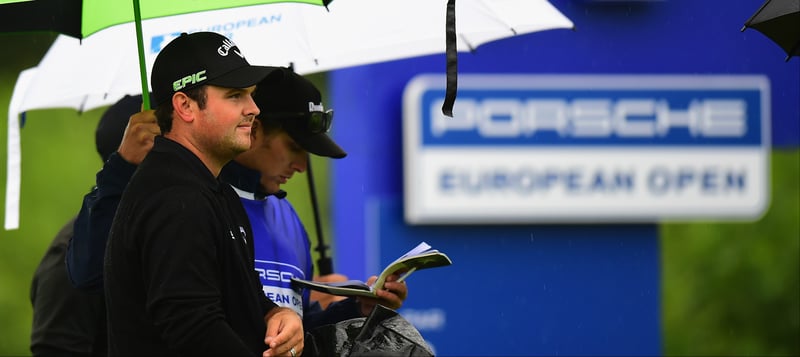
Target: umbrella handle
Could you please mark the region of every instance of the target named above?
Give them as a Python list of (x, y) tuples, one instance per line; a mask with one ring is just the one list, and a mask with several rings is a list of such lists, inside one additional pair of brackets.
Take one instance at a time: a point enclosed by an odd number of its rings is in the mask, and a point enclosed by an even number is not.
[(140, 8), (139, 0), (133, 0), (134, 16), (139, 60), (140, 74), (142, 90), (143, 109), (147, 110), (151, 109), (150, 105), (149, 91), (145, 61), (142, 30)]

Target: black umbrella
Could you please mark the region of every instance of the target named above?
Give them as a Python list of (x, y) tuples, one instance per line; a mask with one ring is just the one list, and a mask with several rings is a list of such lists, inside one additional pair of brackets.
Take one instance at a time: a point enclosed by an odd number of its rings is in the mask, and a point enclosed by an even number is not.
[(742, 31), (748, 28), (752, 28), (760, 32), (769, 38), (781, 47), (787, 53), (786, 62), (793, 56), (800, 56), (800, 0), (766, 0), (763, 4), (745, 23), (741, 30)]

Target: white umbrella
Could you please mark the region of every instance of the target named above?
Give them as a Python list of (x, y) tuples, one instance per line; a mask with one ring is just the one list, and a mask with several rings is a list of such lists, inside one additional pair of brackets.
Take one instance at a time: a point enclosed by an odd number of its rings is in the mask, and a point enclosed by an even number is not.
[[(163, 46), (182, 32), (213, 31), (225, 34), (237, 44), (251, 63), (261, 65), (292, 66), (298, 74), (308, 74), (359, 65), (445, 52), (445, 3), (433, 0), (338, 0), (331, 3), (326, 11), (323, 7), (305, 4), (283, 3), (243, 7), (145, 20), (142, 24), (146, 67), (149, 75), (155, 57)], [(40, 62), (34, 74), (29, 74), (27, 86), (15, 88), (12, 99), (16, 106), (8, 115), (17, 117), (20, 112), (34, 109), (55, 108), (73, 108), (82, 111), (112, 104), (124, 95), (141, 93), (136, 44), (122, 39), (133, 38), (135, 29), (132, 24), (123, 24), (101, 31), (81, 40), (62, 35), (58, 37)], [(470, 51), (487, 42), (522, 34), (551, 29), (572, 29), (574, 24), (546, 0), (460, 0), (456, 5), (458, 50)], [(8, 176), (19, 176), (19, 168), (9, 165)], [(7, 208), (6, 229), (15, 229), (18, 224), (9, 221), (9, 212)], [(9, 138), (9, 156), (20, 151), (10, 146), (12, 141), (18, 143), (18, 139)], [(7, 203), (19, 194), (7, 187)]]
[[(162, 47), (181, 32), (208, 30), (223, 33), (237, 43), (252, 64), (287, 66), (291, 63), (298, 74), (306, 74), (353, 66), (445, 52), (445, 7), (443, 2), (432, 0), (341, 0), (332, 2), (327, 12), (323, 7), (305, 4), (283, 3), (243, 7), (147, 20), (143, 21), (143, 35), (148, 76), (155, 57)], [(22, 96), (20, 110), (59, 107), (69, 107), (84, 111), (111, 104), (126, 94), (142, 93), (136, 65), (138, 61), (135, 43), (120, 40), (134, 35), (132, 23), (107, 29), (81, 40), (59, 35), (38, 66), (38, 73), (26, 93), (13, 93)], [(458, 48), (463, 51), (472, 50), (489, 41), (537, 31), (573, 27), (573, 23), (545, 0), (464, 0), (456, 3)]]

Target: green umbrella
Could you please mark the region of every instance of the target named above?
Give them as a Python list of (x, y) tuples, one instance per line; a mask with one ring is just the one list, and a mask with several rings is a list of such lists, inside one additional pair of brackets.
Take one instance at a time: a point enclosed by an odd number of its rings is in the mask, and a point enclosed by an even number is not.
[[(112, 26), (130, 22), (135, 22), (142, 87), (142, 93), (149, 92), (146, 73), (141, 25), (142, 19), (146, 19), (228, 8), (280, 2), (294, 2), (325, 6), (333, 0), (0, 0), (0, 32), (53, 31), (81, 39)], [(144, 107), (150, 108), (149, 98), (144, 96)]]

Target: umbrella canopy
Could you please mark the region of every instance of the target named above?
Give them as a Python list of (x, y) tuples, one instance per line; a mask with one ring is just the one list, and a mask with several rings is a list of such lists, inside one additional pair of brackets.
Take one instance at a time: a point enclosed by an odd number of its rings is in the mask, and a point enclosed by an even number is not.
[[(20, 1), (13, 0), (0, 2), (0, 32), (41, 31), (54, 31), (82, 39), (111, 26), (133, 22), (136, 35), (122, 41), (136, 39), (139, 62), (139, 75), (141, 91), (146, 92), (148, 88), (144, 59), (144, 53), (141, 26), (142, 18), (147, 19), (251, 5), (284, 2), (299, 2), (318, 5), (326, 5), (332, 0), (195, 0), (188, 2), (153, 0), (27, 0)], [(150, 108), (149, 97), (144, 95), (144, 107)]]
[(320, 5), (326, 5), (332, 0), (193, 0), (191, 2), (181, 1), (149, 0), (54, 0), (20, 0), (16, 1), (0, 1), (0, 32), (45, 31), (52, 31), (78, 38), (84, 38), (103, 29), (116, 25), (135, 21), (137, 17), (141, 19), (148, 19), (186, 13), (252, 5), (287, 1)]
[(785, 60), (788, 61), (793, 56), (800, 56), (800, 0), (767, 0), (762, 5), (745, 23), (741, 30), (743, 31), (748, 28), (753, 28), (769, 38), (781, 47), (787, 55)]
[[(316, 5), (326, 5), (332, 0), (194, 0), (190, 2), (181, 1), (145, 0), (61, 0), (0, 0), (0, 32), (54, 31), (81, 39), (118, 23), (135, 30), (116, 40), (129, 44), (135, 44), (137, 50), (133, 58), (138, 58), (138, 71), (133, 66), (126, 75), (136, 78), (138, 73), (140, 93), (148, 91), (147, 76), (144, 55), (141, 18), (149, 19), (185, 13), (197, 13), (217, 9), (251, 5), (284, 2), (306, 3)], [(17, 229), (19, 224), (20, 150), (17, 116), (19, 112), (14, 111), (9, 121), (8, 140), (8, 153), (6, 195), (6, 208), (5, 229)], [(20, 75), (22, 83), (18, 83), (17, 87), (26, 88), (36, 81), (36, 71), (29, 71)], [(22, 105), (20, 100), (13, 97), (9, 112)], [(149, 96), (143, 96), (144, 106), (149, 109)], [(142, 11), (142, 2), (146, 8)]]
[[(68, 36), (59, 36), (34, 71), (26, 73), (26, 83), (18, 83), (13, 93), (9, 114), (9, 127), (16, 126), (19, 113), (33, 109), (56, 108), (73, 108), (82, 111), (112, 104), (127, 94), (143, 93), (136, 64), (144, 68), (142, 73), (146, 78), (160, 49), (182, 32), (209, 31), (220, 32), (233, 40), (242, 50), (251, 64), (285, 66), (291, 64), (297, 73), (304, 74), (444, 52), (446, 43), (443, 23), (447, 9), (441, 2), (429, 0), (404, 0), (401, 5), (392, 0), (342, 0), (332, 2), (328, 7), (283, 3), (232, 8), (149, 19), (141, 22), (141, 41), (138, 45), (132, 41), (136, 29), (134, 24), (128, 23), (107, 28), (79, 41)], [(512, 36), (553, 29), (573, 29), (573, 23), (546, 0), (465, 0), (455, 4), (459, 23), (457, 27), (457, 48), (462, 51), (474, 51), (484, 43)], [(19, 152), (18, 140), (9, 129), (9, 182), (19, 182), (18, 156)], [(8, 209), (9, 202), (18, 204), (19, 189), (7, 185), (6, 229), (16, 229), (15, 210)]]
[[(203, 30), (223, 33), (241, 47), (252, 64), (286, 66), (291, 64), (297, 73), (306, 74), (366, 64), (445, 52), (445, 34), (442, 23), (445, 16), (445, 7), (437, 1), (423, 0), (403, 0), (403, 6), (397, 6), (394, 0), (348, 0), (331, 2), (328, 12), (322, 7), (286, 3), (236, 8), (147, 20), (143, 22), (144, 60), (148, 73), (157, 54), (164, 45), (181, 33)], [(136, 76), (136, 46), (130, 42), (121, 40), (133, 35), (135, 28), (128, 24), (109, 28), (81, 41), (65, 36), (59, 36), (38, 65), (38, 74), (25, 94), (15, 90), (14, 95), (21, 97), (19, 110), (60, 107), (70, 107), (81, 111), (111, 104), (126, 94), (138, 94), (142, 92)], [(542, 30), (572, 28), (573, 23), (545, 0), (473, 0), (458, 2), (458, 48), (462, 51), (474, 51), (482, 44), (503, 38)]]

